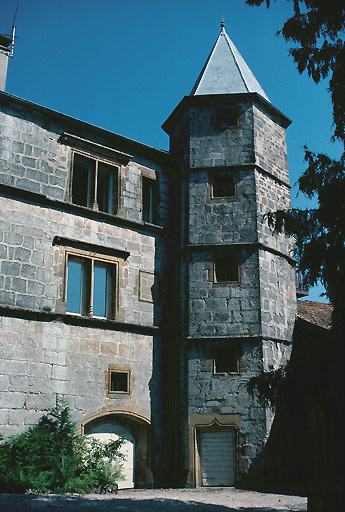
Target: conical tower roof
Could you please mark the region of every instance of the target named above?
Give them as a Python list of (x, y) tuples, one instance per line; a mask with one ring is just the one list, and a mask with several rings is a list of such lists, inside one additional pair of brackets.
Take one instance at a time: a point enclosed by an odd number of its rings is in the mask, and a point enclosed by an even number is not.
[(189, 96), (203, 95), (240, 93), (255, 92), (259, 94), (269, 101), (267, 96), (225, 30), (224, 22), (222, 21), (220, 34), (199, 76)]

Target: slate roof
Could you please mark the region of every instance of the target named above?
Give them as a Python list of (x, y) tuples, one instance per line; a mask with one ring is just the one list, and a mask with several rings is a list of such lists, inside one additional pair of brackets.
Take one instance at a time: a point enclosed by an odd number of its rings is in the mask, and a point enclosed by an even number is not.
[(331, 304), (311, 301), (297, 301), (297, 311), (298, 317), (314, 325), (316, 325), (325, 329), (331, 329), (331, 324), (332, 308)]
[(225, 30), (224, 24), (222, 21), (220, 34), (189, 96), (200, 95), (225, 94), (255, 92), (259, 94), (269, 101), (265, 93)]

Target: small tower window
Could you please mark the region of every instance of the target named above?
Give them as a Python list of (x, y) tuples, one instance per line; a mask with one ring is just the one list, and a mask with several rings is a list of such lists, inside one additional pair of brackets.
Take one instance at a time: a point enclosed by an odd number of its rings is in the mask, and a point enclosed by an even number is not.
[(239, 127), (239, 118), (238, 114), (235, 110), (231, 109), (223, 109), (217, 111), (214, 116), (213, 121), (214, 126), (219, 130), (225, 130), (232, 127)]
[(211, 198), (231, 198), (235, 197), (236, 192), (235, 183), (235, 177), (233, 172), (216, 172), (212, 175), (211, 186)]
[(231, 346), (225, 347), (219, 347), (217, 348), (214, 360), (214, 374), (239, 374), (239, 368), (240, 350), (238, 344), (235, 344), (231, 344)]
[(236, 254), (225, 256), (217, 257), (214, 262), (214, 283), (239, 283), (240, 279), (240, 272), (238, 255)]

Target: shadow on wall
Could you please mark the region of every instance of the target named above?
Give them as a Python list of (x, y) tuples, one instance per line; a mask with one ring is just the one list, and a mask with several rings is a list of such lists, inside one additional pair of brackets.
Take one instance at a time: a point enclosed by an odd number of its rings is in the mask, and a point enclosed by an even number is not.
[[(153, 325), (160, 327), (160, 334), (153, 337), (152, 374), (149, 384), (151, 407), (151, 414), (149, 466), (153, 476), (153, 488), (176, 487), (176, 454), (174, 450), (176, 446), (176, 413), (175, 406), (176, 366), (176, 329), (175, 306), (176, 302), (175, 289), (175, 270), (174, 263), (169, 259), (174, 243), (173, 239), (163, 242), (156, 236), (155, 245), (155, 282), (152, 287), (152, 293), (154, 308)], [(166, 245), (172, 244), (169, 250)]]
[[(104, 512), (116, 512), (117, 510), (123, 512), (145, 512), (149, 510), (153, 512), (236, 512), (242, 511), (273, 512), (277, 512), (278, 508), (264, 507), (255, 507), (254, 504), (247, 507), (242, 507), (236, 508), (220, 505), (208, 504), (197, 502), (187, 502), (169, 499), (152, 499), (138, 500), (115, 498), (109, 496), (97, 498), (84, 497), (80, 496), (18, 495), (0, 495), (0, 508), (2, 512), (21, 512), (24, 510), (27, 512), (45, 512), (53, 510), (56, 512), (73, 512), (76, 510)], [(279, 511), (290, 511), (290, 507), (282, 508), (279, 505)]]
[(277, 408), (274, 420), (266, 446), (248, 473), (237, 486), (243, 489), (307, 496), (313, 486), (319, 489), (323, 486), (328, 490), (328, 507), (324, 510), (345, 510), (337, 504), (343, 497), (344, 488), (341, 482), (342, 474), (339, 464), (343, 457), (341, 450), (335, 449), (334, 444), (343, 439), (342, 424), (334, 420), (331, 411), (341, 410), (343, 399), (339, 397), (343, 389), (343, 377), (334, 372), (334, 364), (338, 356), (334, 347), (335, 343), (330, 331), (316, 327), (297, 318), (293, 337), (294, 343), (287, 371), (285, 383)]

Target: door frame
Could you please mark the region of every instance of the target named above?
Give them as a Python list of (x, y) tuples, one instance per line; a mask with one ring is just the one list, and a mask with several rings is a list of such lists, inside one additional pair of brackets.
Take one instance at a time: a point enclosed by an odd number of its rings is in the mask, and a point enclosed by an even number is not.
[[(238, 434), (236, 426), (227, 426), (215, 424), (208, 427), (203, 426), (196, 429), (196, 456), (197, 454), (196, 467), (195, 465), (196, 470), (197, 486), (200, 487), (213, 487), (211, 486), (204, 486), (202, 483), (202, 470), (200, 447), (200, 434), (203, 432), (234, 432), (234, 485), (237, 480), (237, 456)], [(233, 487), (230, 484), (229, 487)]]
[(236, 483), (239, 475), (239, 459), (240, 437), (240, 414), (219, 414), (215, 415), (205, 414), (196, 414), (189, 417), (189, 484), (194, 487), (202, 487), (201, 474), (201, 468), (199, 448), (198, 437), (200, 430), (235, 430), (235, 481)]

